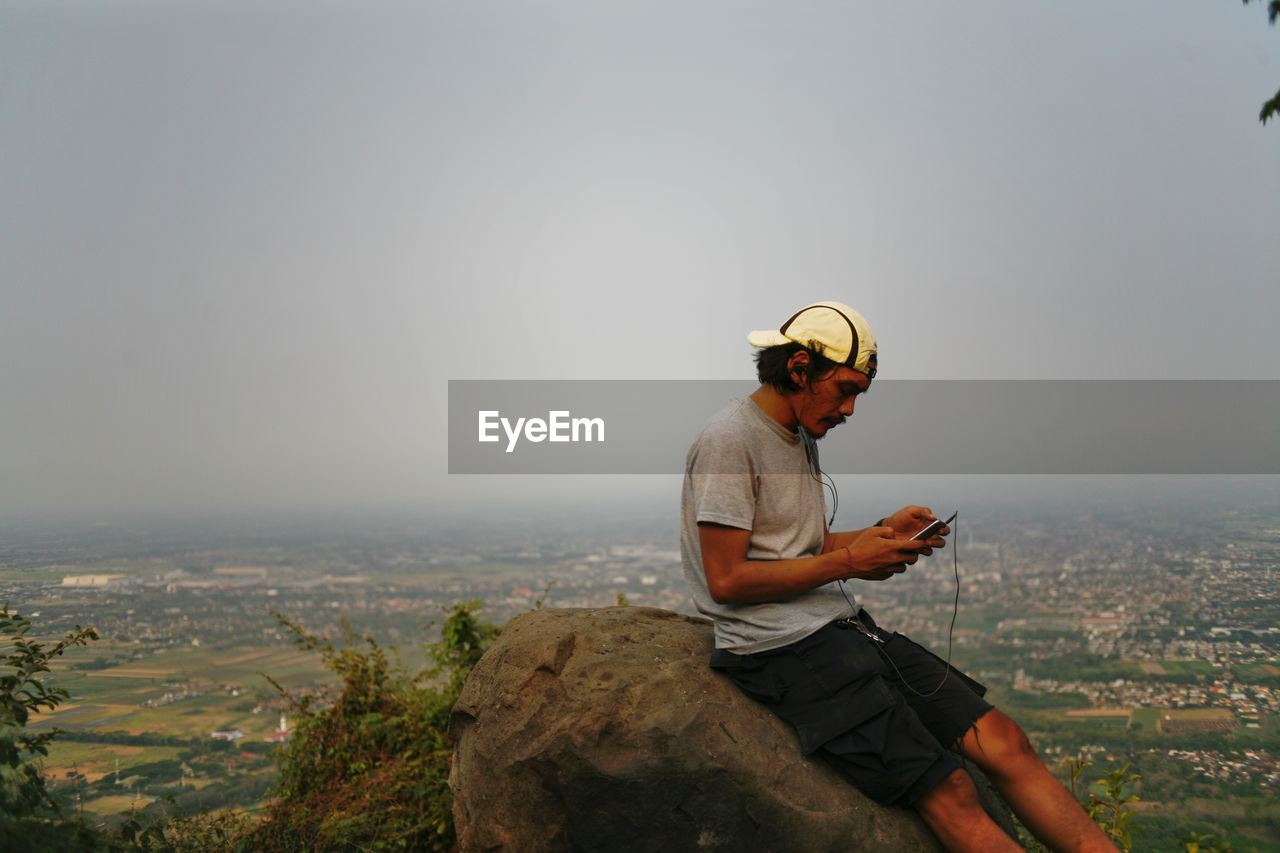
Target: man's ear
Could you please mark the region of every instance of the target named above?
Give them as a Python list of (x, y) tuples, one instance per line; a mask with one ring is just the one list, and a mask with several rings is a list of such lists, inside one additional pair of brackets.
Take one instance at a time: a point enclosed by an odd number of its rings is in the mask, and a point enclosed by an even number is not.
[(811, 361), (809, 352), (801, 350), (793, 354), (788, 360), (787, 370), (790, 375), (797, 385), (804, 387), (805, 383), (805, 371)]

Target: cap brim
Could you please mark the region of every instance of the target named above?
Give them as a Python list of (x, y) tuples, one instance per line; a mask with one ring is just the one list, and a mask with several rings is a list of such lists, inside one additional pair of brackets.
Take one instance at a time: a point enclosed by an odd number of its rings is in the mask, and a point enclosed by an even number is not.
[(747, 339), (750, 345), (757, 348), (764, 348), (792, 343), (791, 339), (787, 337), (777, 330), (757, 330), (749, 333)]

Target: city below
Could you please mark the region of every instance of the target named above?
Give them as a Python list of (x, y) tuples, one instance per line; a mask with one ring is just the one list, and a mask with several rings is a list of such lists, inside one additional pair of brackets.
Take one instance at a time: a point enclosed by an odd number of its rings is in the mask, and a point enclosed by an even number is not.
[[(50, 676), (72, 699), (32, 725), (63, 729), (45, 765), (53, 787), (104, 818), (169, 793), (201, 806), (251, 808), (269, 793), (275, 745), (288, 737), (291, 698), (325, 692), (326, 670), (292, 641), (298, 632), (335, 638), (368, 636), (416, 667), (450, 605), (482, 601), (481, 615), (496, 624), (536, 607), (647, 606), (694, 613), (684, 584), (673, 509), (614, 517), (534, 518), (498, 525), (417, 518), (223, 523), (12, 525), (0, 529), (0, 597), (44, 638), (91, 626), (102, 639), (66, 654)], [(846, 585), (882, 626), (911, 635), (989, 686), (989, 697), (1021, 722), (1042, 754), (1065, 777), (1068, 760), (1092, 760), (1087, 782), (1124, 763), (1140, 771), (1143, 821), (1171, 833), (1197, 827), (1230, 835), (1236, 850), (1280, 850), (1280, 763), (1280, 500), (1150, 507), (1075, 505), (1054, 517), (1008, 509), (959, 519), (950, 545), (889, 581)]]

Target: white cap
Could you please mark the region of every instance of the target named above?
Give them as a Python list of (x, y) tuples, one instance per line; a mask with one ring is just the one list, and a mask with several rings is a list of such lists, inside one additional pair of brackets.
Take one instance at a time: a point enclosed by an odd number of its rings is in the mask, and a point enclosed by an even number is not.
[(760, 330), (751, 332), (746, 338), (753, 347), (762, 348), (793, 343), (815, 348), (826, 358), (873, 377), (876, 370), (876, 341), (865, 318), (846, 304), (835, 302), (821, 302), (806, 306), (794, 314), (776, 330)]

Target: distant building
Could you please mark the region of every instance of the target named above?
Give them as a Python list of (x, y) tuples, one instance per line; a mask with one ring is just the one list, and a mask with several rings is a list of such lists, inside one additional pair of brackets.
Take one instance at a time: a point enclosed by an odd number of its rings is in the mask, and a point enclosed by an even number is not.
[(265, 579), (268, 575), (268, 568), (259, 566), (236, 566), (232, 567), (218, 567), (213, 570), (215, 575), (229, 576), (252, 577)]
[(216, 730), (211, 733), (212, 738), (221, 740), (234, 741), (244, 737), (244, 732), (239, 729), (222, 729)]
[(127, 576), (123, 574), (94, 574), (90, 575), (79, 575), (63, 576), (60, 586), (67, 587), (104, 587)]
[(292, 733), (288, 727), (286, 714), (282, 711), (280, 715), (279, 725), (277, 730), (266, 736), (265, 741), (269, 743), (279, 743), (288, 740)]

